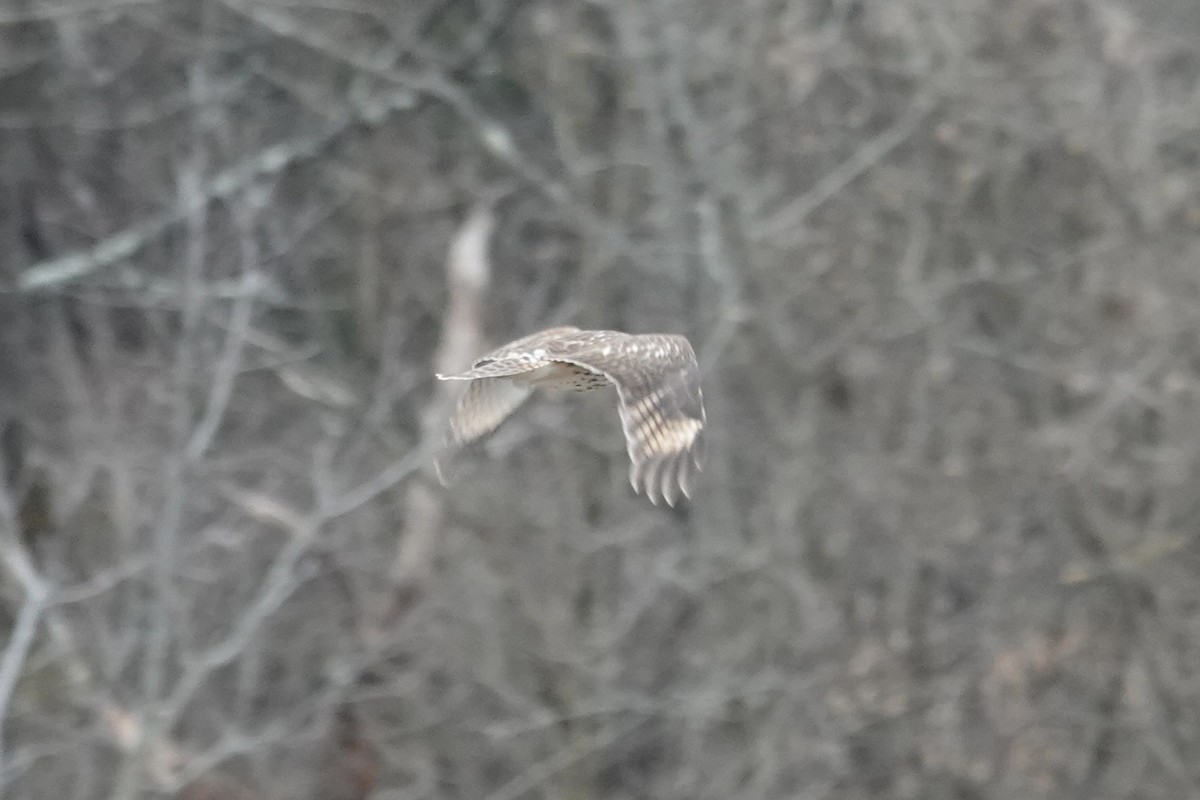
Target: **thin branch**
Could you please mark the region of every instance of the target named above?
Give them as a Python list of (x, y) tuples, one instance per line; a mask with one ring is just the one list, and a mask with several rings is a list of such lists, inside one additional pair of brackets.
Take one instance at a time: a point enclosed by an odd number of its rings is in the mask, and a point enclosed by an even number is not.
[(66, 3), (42, 2), (23, 5), (20, 10), (0, 12), (0, 25), (18, 25), (32, 22), (57, 20), (89, 14), (105, 13), (110, 14), (122, 8), (141, 6), (158, 5), (161, 0), (97, 0), (93, 2), (76, 2)]
[(243, 289), (234, 305), (231, 321), (202, 417), (196, 426), (184, 450), (184, 459), (190, 462), (198, 462), (210, 445), (227, 410), (234, 383), (242, 361), (242, 351), (248, 335), (256, 290), (263, 282), (256, 271), (247, 272), (243, 280)]
[[(187, 194), (177, 205), (111, 236), (90, 248), (35, 264), (18, 276), (17, 285), (22, 292), (39, 291), (61, 286), (113, 266), (119, 261), (129, 258), (174, 227), (182, 223), (194, 212), (218, 201), (228, 201), (261, 178), (275, 176), (299, 162), (315, 157), (329, 144), (361, 119), (347, 113), (336, 119), (316, 135), (298, 138), (268, 147), (241, 163), (222, 171)], [(394, 95), (379, 102), (383, 113), (393, 107), (407, 107), (410, 101), (408, 96)], [(123, 274), (121, 278), (128, 289), (140, 289), (146, 279), (136, 274)]]
[(334, 499), (324, 514), (325, 519), (329, 519), (346, 514), (369, 503), (380, 495), (391, 489), (416, 472), (429, 462), (436, 449), (432, 444), (413, 450), (358, 486)]
[(9, 644), (0, 658), (0, 776), (5, 774), (5, 763), (4, 723), (7, 719), (8, 706), (17, 683), (21, 675), (39, 623), (47, 603), (50, 592), (44, 584), (38, 584), (32, 589), (27, 589), (27, 594), (16, 621)]
[(807, 191), (753, 226), (749, 235), (759, 240), (790, 234), (783, 243), (792, 244), (808, 217), (819, 208), (864, 174), (910, 137), (937, 106), (932, 96), (923, 96), (914, 101), (906, 113), (892, 126), (864, 144), (852, 156), (829, 172)]
[(609, 729), (595, 735), (587, 737), (561, 749), (550, 757), (532, 765), (523, 773), (486, 796), (486, 800), (514, 800), (525, 795), (547, 782), (557, 774), (583, 759), (630, 735), (645, 723), (642, 718), (623, 725), (613, 725)]
[(229, 663), (242, 653), (268, 617), (282, 605), (299, 587), (294, 571), (295, 566), (307, 551), (321, 528), (310, 518), (300, 529), (294, 531), (287, 544), (276, 557), (268, 571), (257, 594), (234, 623), (231, 631), (217, 643), (189, 659), (182, 675), (162, 705), (163, 729), (169, 729), (199, 687), (213, 671)]
[(25, 597), (13, 628), (9, 643), (0, 657), (0, 776), (5, 775), (5, 755), (4, 730), (11, 698), (23, 670), (38, 626), (51, 594), (51, 586), (38, 572), (27, 550), (18, 537), (18, 521), (7, 488), (0, 484), (0, 560), (24, 590)]

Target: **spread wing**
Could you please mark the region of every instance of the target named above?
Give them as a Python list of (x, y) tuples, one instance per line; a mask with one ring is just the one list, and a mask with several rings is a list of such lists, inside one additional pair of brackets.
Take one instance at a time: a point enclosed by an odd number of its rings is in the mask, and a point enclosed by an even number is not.
[(459, 398), (450, 420), (443, 448), (433, 463), (439, 479), (444, 485), (449, 481), (450, 467), (461, 448), (493, 431), (529, 397), (532, 391), (530, 385), (517, 383), (504, 377), (486, 377), (472, 379), (465, 391)]
[(692, 475), (701, 465), (705, 418), (696, 357), (688, 340), (681, 336), (663, 334), (631, 335), (613, 331), (588, 331), (563, 337), (547, 346), (547, 359), (578, 365), (602, 373), (617, 387), (619, 400), (618, 410), (631, 462), (629, 479), (636, 492), (644, 490), (654, 504), (660, 495), (673, 507), (680, 489), (690, 499)]
[(541, 331), (506, 344), (484, 355), (467, 371), (452, 375), (437, 375), (438, 380), (466, 380), (470, 382), (465, 391), (458, 399), (450, 421), (445, 450), (435, 461), (435, 467), (445, 483), (444, 468), (453, 452), (493, 431), (530, 396), (532, 389), (528, 384), (515, 382), (507, 378), (536, 370), (549, 362), (541, 355), (547, 342), (579, 330), (571, 325)]
[(450, 420), (450, 441), (456, 445), (467, 444), (491, 432), (520, 406), (531, 394), (531, 387), (502, 378), (479, 378), (472, 381), (458, 401), (455, 411)]

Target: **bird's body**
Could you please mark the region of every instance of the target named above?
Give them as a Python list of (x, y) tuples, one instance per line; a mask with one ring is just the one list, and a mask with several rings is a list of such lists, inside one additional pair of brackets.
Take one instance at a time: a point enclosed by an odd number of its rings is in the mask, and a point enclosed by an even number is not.
[(536, 389), (590, 391), (613, 383), (618, 391), (618, 409), (631, 461), (630, 480), (636, 491), (645, 490), (653, 503), (660, 495), (674, 506), (677, 488), (689, 497), (692, 466), (699, 468), (701, 436), (705, 421), (696, 357), (685, 337), (667, 334), (632, 335), (617, 331), (586, 331), (567, 326), (548, 329), (511, 342), (478, 359), (469, 371), (437, 378), (472, 381), (458, 403), (450, 424), (450, 444), (458, 447), (490, 433)]
[(607, 377), (603, 374), (575, 364), (560, 362), (552, 362), (525, 373), (514, 376), (510, 379), (517, 383), (524, 383), (539, 389), (583, 392), (598, 389), (610, 385)]

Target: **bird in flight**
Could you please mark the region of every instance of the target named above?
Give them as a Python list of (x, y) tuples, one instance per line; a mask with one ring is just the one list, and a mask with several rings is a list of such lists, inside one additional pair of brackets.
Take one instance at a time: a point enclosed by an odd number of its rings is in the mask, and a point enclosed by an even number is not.
[(705, 419), (696, 356), (686, 337), (667, 334), (635, 334), (564, 326), (547, 329), (505, 344), (478, 359), (468, 371), (452, 375), (436, 375), (441, 380), (470, 381), (450, 419), (448, 444), (458, 448), (491, 432), (537, 389), (587, 391), (615, 384), (618, 396), (618, 411), (631, 463), (629, 480), (636, 492), (644, 491), (654, 505), (660, 496), (673, 508), (680, 491), (690, 499), (693, 469), (700, 469)]

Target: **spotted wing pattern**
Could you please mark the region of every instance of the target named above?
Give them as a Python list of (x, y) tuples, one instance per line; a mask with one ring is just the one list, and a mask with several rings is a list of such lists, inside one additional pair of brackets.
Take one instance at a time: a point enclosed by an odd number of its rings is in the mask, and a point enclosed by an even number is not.
[(618, 389), (618, 410), (631, 462), (629, 479), (636, 492), (644, 491), (654, 504), (660, 496), (673, 506), (681, 489), (684, 496), (691, 497), (693, 472), (701, 466), (705, 418), (696, 357), (688, 340), (681, 336), (665, 334), (632, 335), (613, 331), (580, 331), (548, 345), (550, 358), (566, 361), (604, 374)]
[(587, 390), (611, 382), (618, 388), (619, 413), (631, 463), (629, 479), (636, 492), (644, 491), (654, 504), (660, 496), (673, 506), (680, 491), (690, 498), (693, 473), (700, 465), (705, 418), (695, 353), (685, 337), (666, 334), (633, 335), (615, 331), (583, 331), (573, 327), (552, 328), (502, 346), (478, 359), (469, 371), (439, 379), (473, 381), (459, 401), (451, 421), (451, 440), (462, 445), (490, 432), (512, 413), (535, 387)]
[(450, 422), (449, 439), (453, 445), (467, 444), (493, 431), (527, 399), (532, 391), (532, 385), (521, 380), (521, 376), (546, 366), (548, 361), (538, 353), (543, 350), (546, 343), (567, 334), (578, 331), (576, 327), (564, 326), (545, 330), (517, 340), (494, 350), (477, 359), (472, 368), (462, 373), (451, 375), (436, 375), (440, 380), (466, 380), (470, 382), (466, 390), (459, 398)]
[(471, 369), (464, 372), (451, 375), (437, 374), (439, 380), (472, 380), (480, 378), (493, 378), (512, 377), (538, 369), (547, 365), (546, 350), (547, 344), (579, 332), (578, 328), (571, 326), (563, 326), (544, 330), (516, 340), (493, 350), (476, 360)]

